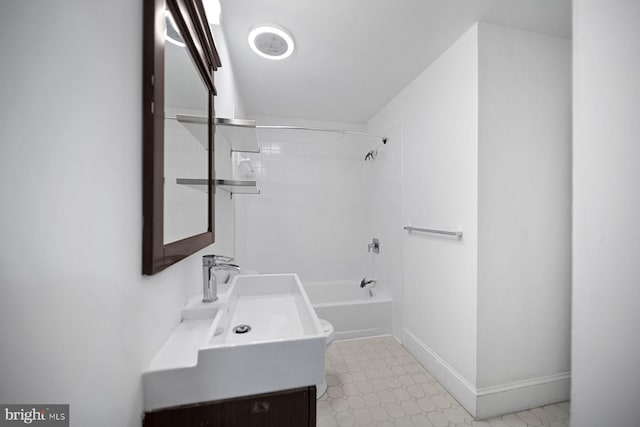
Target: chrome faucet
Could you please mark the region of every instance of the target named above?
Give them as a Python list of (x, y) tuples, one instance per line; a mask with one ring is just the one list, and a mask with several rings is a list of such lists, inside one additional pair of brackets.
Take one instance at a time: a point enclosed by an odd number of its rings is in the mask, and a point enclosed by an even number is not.
[(218, 299), (217, 290), (217, 279), (215, 271), (220, 270), (225, 270), (239, 272), (240, 268), (238, 265), (230, 263), (234, 260), (233, 258), (219, 255), (203, 255), (203, 303), (210, 303), (215, 301)]

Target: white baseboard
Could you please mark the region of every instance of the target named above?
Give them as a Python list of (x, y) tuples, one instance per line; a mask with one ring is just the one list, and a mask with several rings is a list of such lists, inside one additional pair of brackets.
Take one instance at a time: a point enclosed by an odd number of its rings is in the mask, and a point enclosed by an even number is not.
[(477, 420), (484, 419), (528, 409), (569, 399), (570, 373), (567, 372), (540, 378), (535, 378), (503, 385), (478, 389), (436, 353), (406, 328), (402, 328), (400, 341), (413, 355), (454, 398)]
[(475, 416), (476, 410), (476, 396), (475, 387), (470, 383), (458, 372), (436, 353), (425, 344), (406, 328), (401, 328), (402, 334), (400, 338), (402, 343), (413, 355), (452, 396), (473, 416)]
[(387, 336), (391, 334), (391, 331), (385, 328), (370, 328), (368, 329), (363, 329), (335, 332), (335, 340), (344, 340), (364, 338), (380, 336)]
[(570, 384), (571, 376), (569, 372), (565, 372), (549, 376), (536, 378), (512, 383), (496, 387), (481, 388), (476, 391), (477, 397), (475, 419), (484, 419), (558, 402), (568, 400), (570, 396)]

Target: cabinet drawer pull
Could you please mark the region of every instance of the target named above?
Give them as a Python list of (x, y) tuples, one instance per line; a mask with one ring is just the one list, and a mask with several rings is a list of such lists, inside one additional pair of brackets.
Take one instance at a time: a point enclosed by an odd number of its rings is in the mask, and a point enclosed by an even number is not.
[(270, 407), (270, 402), (268, 401), (256, 401), (252, 403), (251, 408), (251, 413), (255, 414), (258, 413), (264, 413), (269, 411)]

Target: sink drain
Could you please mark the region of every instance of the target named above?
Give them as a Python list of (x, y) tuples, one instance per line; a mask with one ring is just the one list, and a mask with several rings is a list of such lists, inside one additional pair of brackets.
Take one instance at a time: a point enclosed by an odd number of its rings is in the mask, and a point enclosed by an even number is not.
[(243, 334), (249, 332), (251, 329), (250, 325), (242, 324), (237, 326), (236, 325), (233, 329), (233, 332), (237, 334)]

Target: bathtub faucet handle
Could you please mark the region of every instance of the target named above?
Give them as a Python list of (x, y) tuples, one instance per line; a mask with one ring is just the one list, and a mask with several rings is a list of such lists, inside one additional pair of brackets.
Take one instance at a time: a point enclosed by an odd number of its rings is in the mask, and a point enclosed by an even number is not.
[(361, 280), (360, 285), (360, 287), (363, 288), (368, 285), (372, 285), (371, 287), (376, 286), (374, 285), (378, 282), (376, 280), (372, 279), (368, 279), (365, 277)]
[(380, 243), (378, 238), (374, 238), (373, 237), (372, 242), (367, 245), (369, 254), (373, 249), (374, 254), (378, 254), (380, 250)]

